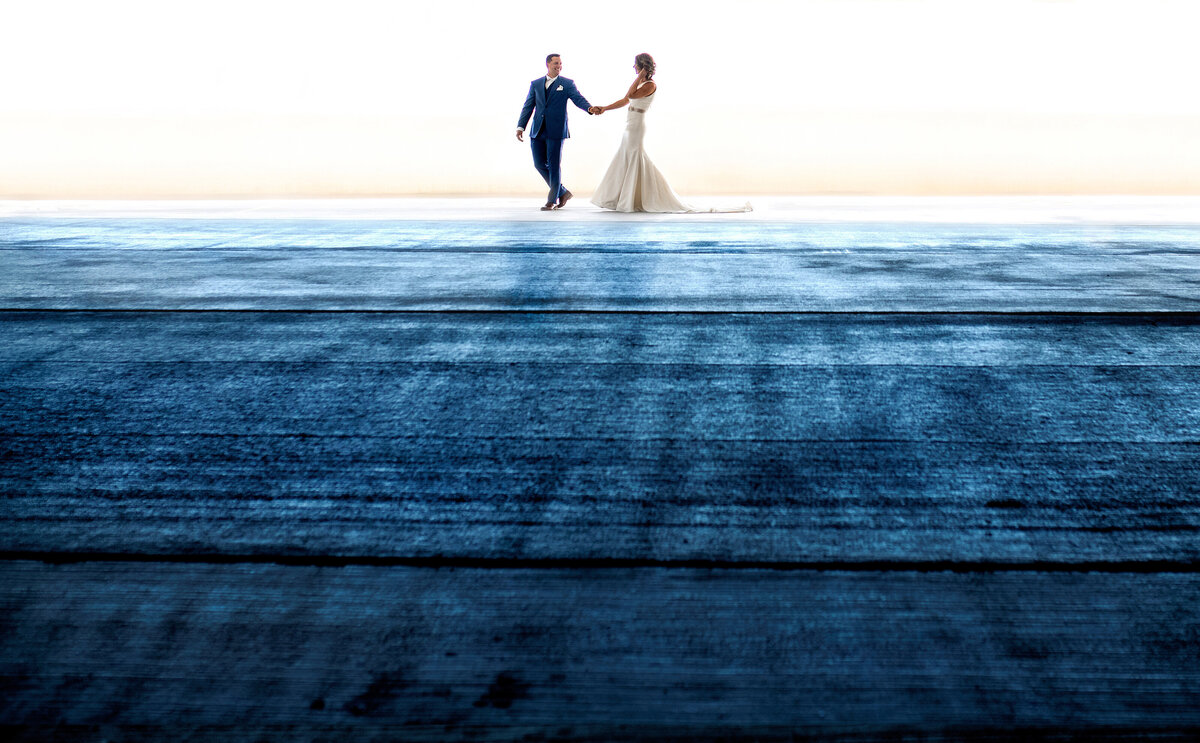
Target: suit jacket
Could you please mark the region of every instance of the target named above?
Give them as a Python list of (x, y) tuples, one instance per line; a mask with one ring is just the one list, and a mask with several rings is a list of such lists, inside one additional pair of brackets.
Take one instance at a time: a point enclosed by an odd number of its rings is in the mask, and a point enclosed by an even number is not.
[(532, 138), (544, 137), (554, 139), (570, 138), (567, 119), (567, 100), (573, 101), (578, 108), (586, 111), (591, 106), (577, 89), (573, 81), (560, 75), (547, 89), (545, 85), (546, 76), (533, 80), (518, 121), (518, 128), (525, 128), (532, 113), (533, 119), (532, 130), (527, 130)]

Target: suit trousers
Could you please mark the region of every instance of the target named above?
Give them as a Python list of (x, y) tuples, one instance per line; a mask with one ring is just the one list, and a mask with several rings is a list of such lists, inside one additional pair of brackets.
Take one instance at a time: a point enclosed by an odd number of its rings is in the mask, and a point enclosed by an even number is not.
[(561, 185), (561, 157), (564, 140), (544, 137), (531, 137), (531, 147), (535, 166), (549, 187), (547, 203), (555, 203), (567, 189)]

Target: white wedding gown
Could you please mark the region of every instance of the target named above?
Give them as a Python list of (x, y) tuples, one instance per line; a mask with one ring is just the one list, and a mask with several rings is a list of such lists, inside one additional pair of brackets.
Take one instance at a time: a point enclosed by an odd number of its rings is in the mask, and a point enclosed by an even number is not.
[(646, 114), (657, 92), (643, 98), (629, 100), (626, 126), (620, 146), (608, 169), (591, 198), (592, 203), (603, 208), (624, 212), (686, 213), (710, 212), (744, 212), (753, 210), (748, 201), (740, 207), (724, 208), (700, 208), (683, 203), (645, 153), (643, 146)]

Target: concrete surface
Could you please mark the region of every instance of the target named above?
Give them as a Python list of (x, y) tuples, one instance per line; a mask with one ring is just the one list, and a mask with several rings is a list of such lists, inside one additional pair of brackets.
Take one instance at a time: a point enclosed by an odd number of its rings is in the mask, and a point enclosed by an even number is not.
[(105, 563), (53, 566), (18, 561), (0, 565), (0, 602), (7, 638), (0, 655), (6, 686), (4, 720), (23, 720), (28, 740), (53, 730), (79, 739), (264, 740), (591, 740), (1000, 739), (1190, 738), (1200, 731), (1200, 630), (1199, 577), (1193, 574), (1148, 575), (707, 570), (645, 568), (612, 570), (430, 569), (352, 566), (340, 568)]
[(1200, 330), (1191, 317), (1159, 316), (772, 315), (245, 313), (85, 313), (9, 313), (0, 376), (10, 396), (0, 415), (9, 435), (0, 484), (11, 494), (0, 520), (7, 550), (160, 553), (180, 552), (526, 559), (710, 560), (771, 562), (905, 561), (1057, 562), (1195, 560), (1200, 556)]
[(0, 734), (20, 740), (1005, 740), (1193, 740), (1200, 735), (1200, 223), (1195, 200), (849, 201), (763, 206), (745, 218), (616, 218), (580, 211), (533, 222), (517, 204), (0, 204)]
[(1054, 225), (865, 224), (750, 223), (696, 219), (684, 222), (505, 222), (254, 219), (18, 219), (0, 223), (5, 276), (0, 281), (0, 309), (508, 310), (747, 312), (1200, 312), (1200, 226)]

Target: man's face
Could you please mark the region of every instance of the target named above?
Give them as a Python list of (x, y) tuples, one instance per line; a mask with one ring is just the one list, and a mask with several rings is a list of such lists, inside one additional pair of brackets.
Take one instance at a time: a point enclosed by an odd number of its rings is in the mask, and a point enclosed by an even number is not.
[(560, 74), (562, 67), (562, 62), (561, 57), (556, 56), (551, 58), (549, 62), (547, 62), (547, 69), (548, 77), (556, 77)]

